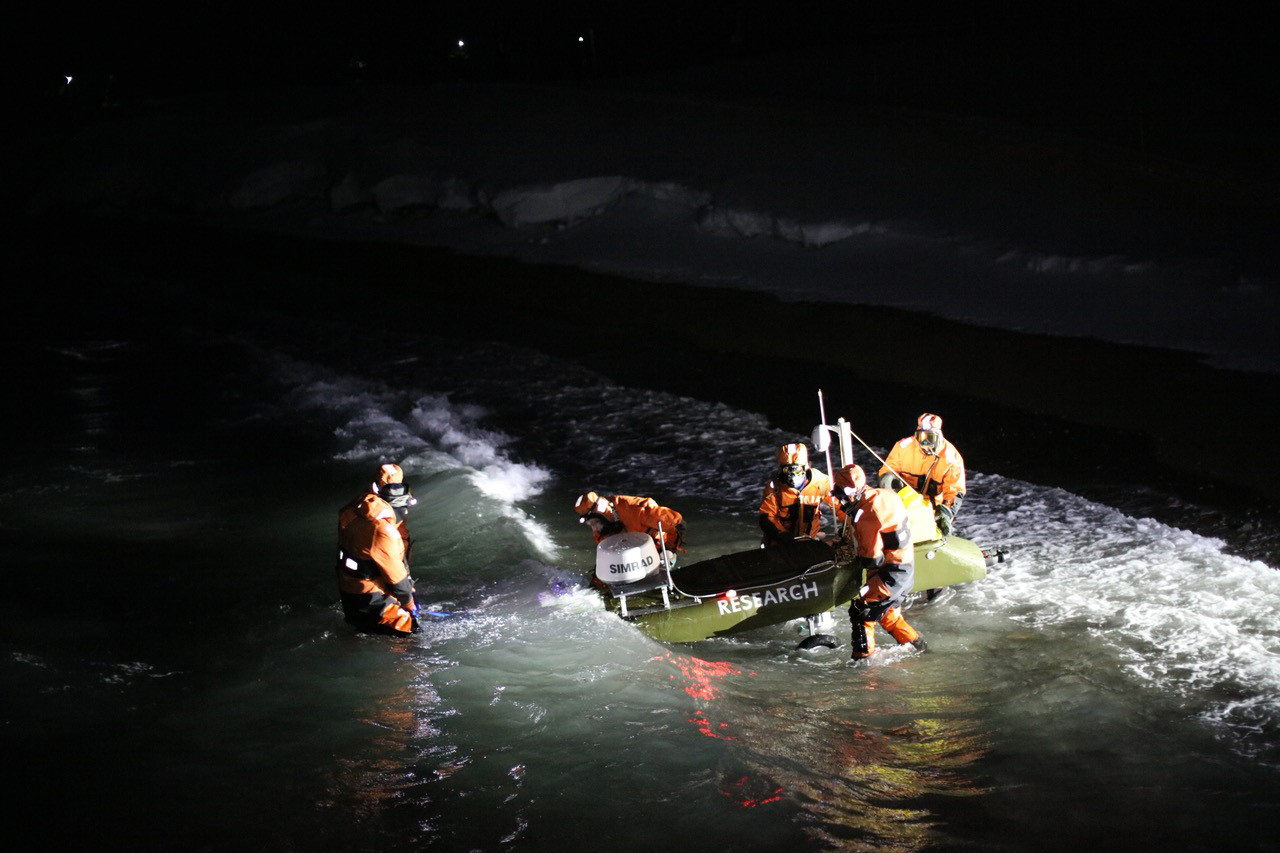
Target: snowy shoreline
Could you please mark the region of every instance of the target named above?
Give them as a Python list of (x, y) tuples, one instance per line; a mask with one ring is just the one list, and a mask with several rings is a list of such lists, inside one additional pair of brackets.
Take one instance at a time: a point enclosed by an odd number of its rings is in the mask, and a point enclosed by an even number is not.
[(1271, 200), (1264, 182), (1193, 183), (1095, 157), (976, 120), (848, 108), (821, 117), (777, 101), (716, 100), (668, 93), (546, 86), (461, 84), (420, 88), (259, 93), (242, 99), (190, 98), (109, 116), (60, 132), (27, 135), (29, 170), (20, 177), (19, 209), (34, 220), (71, 211), (201, 218), (321, 237), (405, 243), (564, 265), (640, 279), (772, 292), (785, 299), (896, 307), (983, 326), (1183, 350), (1238, 369), (1280, 372), (1280, 349), (1271, 342), (1270, 318), (1280, 313), (1280, 265), (1270, 245)]

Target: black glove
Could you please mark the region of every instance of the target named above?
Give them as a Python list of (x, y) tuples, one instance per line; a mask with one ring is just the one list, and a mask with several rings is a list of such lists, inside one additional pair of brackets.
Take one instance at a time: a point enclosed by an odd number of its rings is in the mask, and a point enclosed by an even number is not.
[(935, 521), (940, 532), (945, 536), (950, 534), (952, 529), (955, 512), (953, 508), (945, 505), (940, 504), (935, 509)]
[(894, 606), (894, 602), (890, 599), (868, 602), (859, 597), (852, 600), (850, 604), (850, 619), (855, 622), (877, 622), (884, 616), (886, 612)]

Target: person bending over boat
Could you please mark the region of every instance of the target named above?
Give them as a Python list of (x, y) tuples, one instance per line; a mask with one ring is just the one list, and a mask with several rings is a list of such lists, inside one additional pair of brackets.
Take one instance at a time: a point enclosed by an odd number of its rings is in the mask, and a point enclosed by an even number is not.
[(839, 503), (832, 497), (831, 482), (827, 475), (810, 467), (807, 448), (803, 443), (784, 444), (778, 451), (778, 471), (765, 487), (759, 509), (759, 523), (763, 534), (762, 547), (793, 541), (797, 538), (821, 539), (821, 507), (825, 504), (835, 509)]
[(337, 581), (346, 621), (363, 632), (407, 635), (420, 630), (417, 619), (418, 610), (410, 568), (411, 541), (406, 521), (407, 509), (417, 502), (403, 482), (403, 469), (389, 462), (379, 468), (377, 479), (363, 493), (341, 508), (338, 515), (338, 542)]
[(605, 497), (591, 490), (577, 498), (574, 511), (579, 515), (579, 522), (587, 525), (592, 531), (596, 545), (607, 536), (622, 532), (638, 532), (650, 535), (661, 553), (664, 549), (674, 559), (674, 552), (684, 552), (683, 541), (686, 528), (681, 512), (660, 505), (651, 497), (619, 495)]
[(943, 535), (949, 535), (966, 491), (965, 465), (960, 452), (942, 435), (942, 418), (934, 414), (924, 413), (919, 416), (915, 433), (894, 443), (878, 474), (880, 488), (894, 488), (896, 482), (904, 482), (929, 499), (934, 508), (936, 524)]
[(910, 643), (923, 652), (928, 647), (919, 632), (907, 623), (900, 610), (903, 597), (910, 592), (914, 583), (914, 554), (906, 507), (897, 493), (890, 489), (868, 487), (864, 470), (858, 465), (846, 465), (834, 473), (834, 489), (841, 502), (841, 541), (851, 544), (856, 554), (854, 565), (866, 569), (867, 577), (862, 594), (854, 598), (850, 606), (852, 629), (852, 659), (870, 658), (875, 649), (874, 630), (877, 622), (900, 644)]

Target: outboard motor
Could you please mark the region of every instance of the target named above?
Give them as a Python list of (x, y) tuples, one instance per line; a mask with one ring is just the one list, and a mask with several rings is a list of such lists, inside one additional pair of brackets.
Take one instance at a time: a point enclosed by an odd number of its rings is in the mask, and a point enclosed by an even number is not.
[(658, 575), (663, 562), (652, 537), (644, 533), (623, 532), (606, 537), (597, 544), (596, 578), (612, 586), (635, 583)]

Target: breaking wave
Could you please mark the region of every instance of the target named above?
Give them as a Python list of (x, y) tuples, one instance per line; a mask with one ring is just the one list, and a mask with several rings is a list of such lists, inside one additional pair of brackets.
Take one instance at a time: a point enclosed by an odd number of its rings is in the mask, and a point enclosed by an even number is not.
[(462, 502), (479, 513), (479, 507), (497, 507), (499, 515), (515, 525), (538, 554), (549, 557), (557, 551), (548, 530), (516, 505), (541, 493), (551, 475), (538, 465), (514, 461), (506, 452), (512, 437), (481, 425), (488, 412), (476, 404), (453, 404), (447, 395), (395, 387), (371, 380), (337, 373), (311, 364), (282, 358), (277, 361), (279, 379), (290, 388), (275, 408), (276, 415), (290, 420), (323, 418), (337, 441), (336, 460), (374, 464), (394, 459), (409, 472), (414, 481), (424, 481), (426, 485), (414, 488), (421, 504), (435, 481), (449, 480), (449, 492), (456, 497), (458, 489), (457, 475), (474, 494)]
[(966, 505), (965, 535), (989, 542), (1014, 542), (1015, 559), (966, 591), (976, 611), (1002, 614), (1011, 622), (1090, 646), (1101, 646), (1138, 686), (1176, 700), (1185, 713), (1210, 723), (1237, 750), (1280, 765), (1274, 744), (1280, 732), (1280, 632), (1271, 616), (1280, 606), (1280, 574), (1266, 564), (1231, 555), (1220, 541), (1094, 503), (1060, 489), (1038, 487), (992, 475), (976, 475), (971, 486), (977, 505)]

